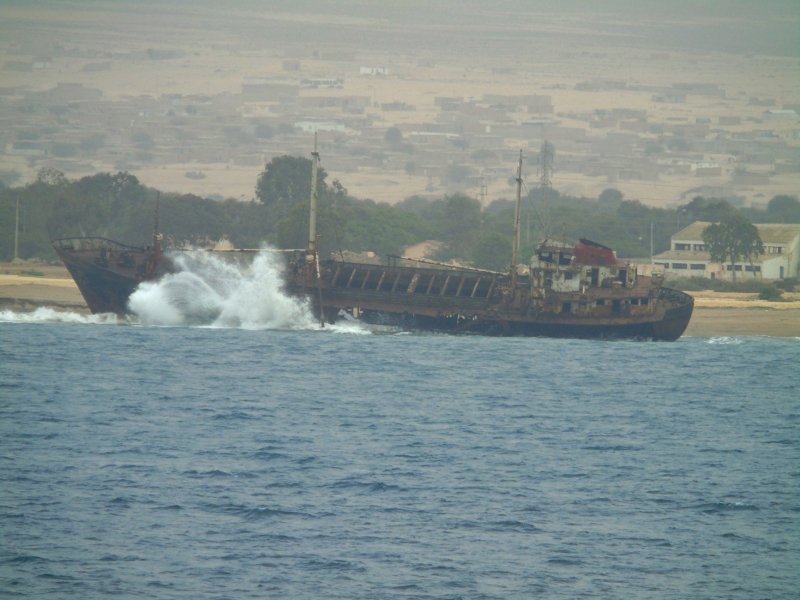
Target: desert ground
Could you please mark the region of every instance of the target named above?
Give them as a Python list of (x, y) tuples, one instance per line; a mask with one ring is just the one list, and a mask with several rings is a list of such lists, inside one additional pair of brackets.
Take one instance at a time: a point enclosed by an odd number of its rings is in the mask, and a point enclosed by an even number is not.
[[(786, 301), (770, 302), (759, 300), (756, 294), (704, 292), (691, 292), (695, 300), (695, 310), (685, 335), (690, 336), (755, 336), (800, 337), (800, 293), (785, 294)], [(0, 263), (0, 311), (28, 312), (40, 307), (49, 307), (59, 310), (88, 314), (88, 309), (71, 277), (63, 266), (24, 262), (26, 263)]]
[[(247, 78), (341, 77), (345, 84), (339, 90), (302, 90), (306, 100), (316, 95), (370, 98), (363, 115), (374, 134), (390, 127), (433, 122), (439, 113), (437, 97), (480, 98), (485, 94), (506, 95), (541, 94), (551, 96), (559, 125), (603, 137), (606, 130), (590, 132), (584, 114), (615, 109), (646, 111), (652, 131), (678, 124), (688, 128), (707, 121), (717, 128), (720, 118), (736, 117), (741, 123), (727, 126), (726, 136), (746, 136), (768, 127), (760, 121), (766, 107), (798, 106), (797, 57), (765, 55), (750, 47), (738, 52), (684, 46), (678, 41), (664, 45), (647, 43), (647, 32), (659, 32), (660, 22), (640, 11), (605, 23), (600, 36), (581, 12), (550, 10), (546, 4), (510, 16), (495, 8), (479, 12), (481, 27), (476, 25), (474, 12), (457, 10), (443, 18), (430, 6), (430, 15), (419, 20), (362, 5), (352, 14), (293, 11), (290, 5), (266, 11), (251, 3), (223, 8), (208, 5), (193, 18), (177, 18), (168, 5), (151, 4), (146, 10), (121, 2), (95, 6), (84, 3), (80, 10), (21, 3), (5, 7), (6, 23), (0, 29), (9, 42), (0, 44), (0, 66), (31, 60), (31, 70), (8, 67), (0, 73), (0, 88), (22, 92), (48, 90), (61, 81), (101, 90), (105, 98), (238, 94)], [(250, 199), (264, 162), (255, 155), (250, 164), (196, 159), (190, 161), (144, 164), (133, 170), (142, 182), (165, 191)], [(561, 193), (594, 197), (609, 186), (653, 206), (669, 206), (683, 200), (682, 194), (698, 186), (725, 187), (738, 164), (731, 154), (703, 157), (721, 164), (720, 175), (699, 178), (683, 171), (663, 175), (656, 180), (610, 180), (605, 176), (593, 176), (565, 169), (557, 151), (553, 184)], [(423, 176), (407, 174), (401, 168), (366, 164), (345, 172), (326, 166), (332, 179), (338, 179), (357, 197), (393, 203), (415, 194), (452, 192)], [(797, 194), (798, 172), (772, 172), (768, 183), (736, 186), (736, 195), (761, 204), (776, 194)], [(680, 103), (655, 102), (653, 88), (678, 82), (719, 84), (724, 96), (690, 94)], [(30, 182), (47, 160), (21, 154), (5, 154), (0, 167), (20, 173), (22, 183)], [(119, 169), (111, 153), (104, 152), (91, 160), (63, 167), (70, 178)], [(487, 176), (487, 201), (513, 195), (507, 181), (515, 167), (510, 162), (507, 172)], [(707, 23), (695, 8), (690, 15), (669, 14), (670, 31), (681, 34)], [(249, 102), (240, 106), (242, 121), (255, 116), (275, 117), (278, 106)], [(796, 122), (769, 124), (774, 139), (796, 140)], [(137, 59), (153, 48), (179, 49), (181, 58), (166, 60)], [(379, 78), (358, 76), (357, 65), (361, 65), (387, 65), (391, 75)], [(505, 141), (508, 150), (523, 148), (534, 155), (539, 146), (522, 137)], [(621, 89), (579, 89), (585, 81), (620, 81)], [(384, 111), (385, 102), (414, 105), (414, 112)], [(283, 61), (302, 58), (301, 71), (286, 73)], [(464, 182), (463, 193), (478, 195), (480, 181)], [(101, 59), (109, 61), (107, 70), (87, 69)], [(203, 180), (186, 179), (186, 171), (203, 171)], [(320, 116), (311, 110), (307, 115), (285, 116), (287, 120)], [(724, 16), (736, 23), (746, 18), (736, 13)], [(771, 171), (771, 162), (762, 162), (756, 170)], [(512, 118), (522, 122), (530, 115), (516, 114)]]

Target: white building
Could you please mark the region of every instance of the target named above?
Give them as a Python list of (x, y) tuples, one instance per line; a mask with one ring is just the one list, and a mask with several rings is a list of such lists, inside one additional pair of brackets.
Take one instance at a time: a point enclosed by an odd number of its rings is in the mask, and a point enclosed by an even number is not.
[[(733, 265), (737, 278), (744, 276), (770, 280), (800, 277), (800, 224), (755, 224), (764, 246), (764, 254), (754, 258), (752, 264), (748, 262), (738, 262)], [(703, 240), (703, 231), (711, 223), (698, 221), (691, 224), (672, 236), (670, 249), (653, 257), (654, 265), (663, 268), (665, 273), (679, 276), (731, 280), (733, 274), (731, 264), (712, 263)]]
[(389, 75), (389, 68), (385, 66), (361, 66), (358, 73), (362, 76), (381, 77), (385, 77)]

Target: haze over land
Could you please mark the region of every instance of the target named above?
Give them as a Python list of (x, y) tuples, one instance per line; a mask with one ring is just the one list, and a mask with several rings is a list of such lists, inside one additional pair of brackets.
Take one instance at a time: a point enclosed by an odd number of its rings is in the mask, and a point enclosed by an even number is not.
[(457, 190), (488, 201), (514, 194), (509, 184), (520, 147), (525, 151), (528, 186), (536, 186), (538, 150), (546, 139), (556, 147), (552, 186), (564, 193), (594, 197), (609, 186), (651, 205), (673, 205), (697, 195), (737, 198), (744, 204), (763, 204), (776, 194), (797, 194), (800, 187), (800, 43), (800, 9), (794, 1), (748, 2), (530, 2), (403, 2), (388, 7), (378, 2), (129, 2), (3, 2), (0, 8), (0, 177), (8, 186), (32, 180), (41, 167), (54, 167), (71, 178), (103, 171), (128, 170), (146, 184), (165, 190), (251, 199), (258, 174), (273, 156), (309, 154), (314, 130), (319, 130), (323, 166), (355, 196), (393, 203), (415, 194), (437, 197)]

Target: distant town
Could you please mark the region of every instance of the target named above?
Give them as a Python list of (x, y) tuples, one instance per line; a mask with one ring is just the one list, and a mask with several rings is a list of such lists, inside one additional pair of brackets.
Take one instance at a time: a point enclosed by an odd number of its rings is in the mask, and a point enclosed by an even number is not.
[[(649, 205), (675, 206), (697, 195), (724, 198), (734, 205), (763, 206), (774, 194), (796, 194), (800, 184), (800, 91), (789, 83), (797, 72), (798, 58), (653, 49), (626, 56), (618, 46), (598, 47), (592, 39), (579, 39), (575, 47), (549, 47), (541, 74), (537, 60), (507, 61), (507, 47), (477, 65), (431, 48), (355, 49), (353, 40), (318, 39), (316, 44), (271, 44), (267, 34), (259, 47), (251, 38), (221, 48), (213, 34), (192, 50), (164, 32), (155, 38), (143, 28), (142, 39), (126, 38), (115, 44), (112, 31), (81, 38), (69, 24), (43, 22), (3, 36), (0, 74), (0, 178), (8, 185), (32, 180), (41, 167), (55, 168), (72, 177), (103, 171), (130, 171), (147, 184), (209, 197), (251, 199), (255, 176), (275, 155), (309, 155), (313, 132), (319, 132), (324, 167), (356, 195), (394, 203), (413, 195), (436, 197), (458, 191), (487, 202), (511, 194), (515, 161), (520, 148), (525, 149), (529, 186), (543, 176), (540, 149), (547, 140), (554, 147), (553, 186), (570, 194), (596, 197), (603, 189), (614, 188)], [(771, 82), (772, 88), (740, 78), (752, 72)], [(19, 6), (19, 19), (37, 13)]]

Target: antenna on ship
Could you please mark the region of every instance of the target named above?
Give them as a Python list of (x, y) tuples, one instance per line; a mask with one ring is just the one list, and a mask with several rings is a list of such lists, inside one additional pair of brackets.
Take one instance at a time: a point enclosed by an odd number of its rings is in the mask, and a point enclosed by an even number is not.
[(157, 266), (161, 259), (162, 253), (162, 244), (161, 244), (163, 237), (159, 230), (160, 195), (160, 191), (157, 192), (154, 215), (153, 238), (153, 249), (152, 260), (148, 259), (147, 264), (147, 273), (152, 276), (155, 272)]
[(160, 190), (157, 193), (154, 216), (153, 241), (153, 247), (157, 257), (159, 257), (161, 253), (161, 241), (163, 237), (159, 230), (160, 196)]
[(553, 144), (545, 140), (541, 148), (540, 155), (540, 165), (541, 169), (540, 182), (540, 187), (543, 189), (550, 189), (552, 184), (551, 180), (555, 151)]
[(317, 283), (319, 306), (319, 312), (320, 326), (324, 328), (325, 323), (322, 299), (321, 273), (319, 259), (318, 238), (316, 230), (318, 195), (317, 186), (319, 162), (320, 158), (318, 150), (318, 135), (315, 130), (314, 139), (314, 150), (312, 153), (312, 166), (309, 219), (309, 235), (306, 262), (313, 268)]
[(541, 206), (537, 215), (542, 231), (541, 237), (545, 239), (549, 238), (552, 232), (550, 227), (549, 200), (551, 196), (553, 166), (555, 154), (555, 146), (545, 139), (539, 151), (539, 159), (540, 177), (538, 189)]
[(312, 153), (312, 166), (311, 183), (310, 202), (309, 225), (308, 254), (314, 256), (317, 250), (317, 242), (316, 225), (318, 197), (317, 188), (319, 158), (317, 133), (315, 130), (314, 139), (314, 150)]
[(514, 231), (512, 250), (511, 272), (512, 292), (516, 287), (517, 270), (516, 268), (519, 249), (521, 204), (522, 178), (522, 166), (523, 156), (522, 149), (520, 149), (518, 168), (516, 181), (517, 183), (517, 199), (515, 212)]

